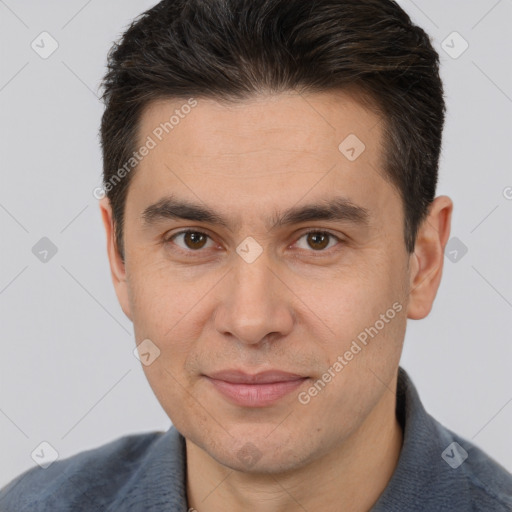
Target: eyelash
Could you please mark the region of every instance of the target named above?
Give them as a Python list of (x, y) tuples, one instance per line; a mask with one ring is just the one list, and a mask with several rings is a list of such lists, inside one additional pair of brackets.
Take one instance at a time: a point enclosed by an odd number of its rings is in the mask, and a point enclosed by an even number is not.
[[(199, 230), (189, 229), (175, 233), (164, 240), (164, 244), (170, 244), (177, 236), (184, 235), (191, 233), (207, 236), (211, 241), (211, 237), (206, 233)], [(316, 234), (327, 235), (336, 240), (341, 245), (344, 241), (340, 238), (329, 231), (321, 230), (317, 230), (313, 229), (301, 234), (297, 241), (311, 234)], [(177, 250), (188, 257), (196, 257), (200, 255), (199, 253), (203, 252), (203, 249), (193, 250), (187, 250), (177, 246)], [(328, 255), (333, 247), (329, 249), (325, 249), (317, 251), (311, 250), (301, 249), (301, 251), (306, 251), (315, 254), (315, 257), (321, 256), (327, 253)]]

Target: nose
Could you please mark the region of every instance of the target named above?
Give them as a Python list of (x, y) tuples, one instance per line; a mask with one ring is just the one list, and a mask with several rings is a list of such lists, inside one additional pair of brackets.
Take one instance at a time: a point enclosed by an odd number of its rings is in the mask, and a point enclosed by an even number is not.
[(224, 336), (230, 336), (242, 343), (252, 345), (260, 343), (274, 336), (278, 338), (289, 334), (293, 328), (294, 318), (291, 299), (293, 294), (283, 281), (276, 268), (272, 268), (269, 264), (269, 260), (263, 254), (255, 261), (249, 264), (241, 258), (237, 260), (233, 269), (226, 277), (223, 283), (220, 302), (215, 310), (215, 329)]

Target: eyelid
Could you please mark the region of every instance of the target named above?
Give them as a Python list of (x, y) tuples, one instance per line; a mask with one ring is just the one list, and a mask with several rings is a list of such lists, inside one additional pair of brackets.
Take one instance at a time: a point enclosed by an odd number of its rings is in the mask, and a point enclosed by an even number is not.
[[(204, 230), (204, 228), (199, 229), (187, 228), (172, 234), (168, 236), (164, 236), (164, 243), (174, 243), (173, 241), (176, 237), (190, 233), (198, 234), (206, 236), (210, 241), (214, 241), (212, 236)], [(204, 249), (199, 249), (195, 251), (193, 250), (188, 250), (181, 247), (177, 246), (179, 251), (180, 250), (185, 253), (200, 253)]]
[[(335, 239), (338, 243), (337, 245), (344, 243), (344, 239), (328, 230), (319, 228), (310, 228), (305, 231), (301, 232), (299, 236), (296, 235), (296, 239), (289, 247), (297, 243), (303, 237), (313, 233), (316, 234), (325, 234)], [(205, 236), (212, 241), (214, 241), (212, 236), (202, 228), (187, 228), (172, 234), (172, 235), (164, 237), (164, 243), (173, 243), (172, 240), (177, 237), (189, 233), (200, 234)], [(200, 255), (200, 253), (204, 252), (203, 248), (196, 250), (189, 249), (189, 250), (183, 248), (175, 244), (178, 251), (191, 256), (195, 254)], [(330, 253), (336, 246), (326, 249), (318, 251), (304, 249), (299, 249), (299, 251), (303, 251), (315, 254), (319, 256)]]
[[(317, 234), (324, 234), (329, 236), (337, 241), (338, 245), (344, 242), (344, 239), (329, 230), (318, 228), (314, 229), (309, 229), (299, 235), (296, 240), (293, 244), (295, 244), (302, 238), (312, 233)], [(304, 251), (315, 254), (319, 256), (327, 254), (330, 254), (332, 250), (334, 250), (336, 246), (331, 247), (331, 248), (318, 251), (311, 249), (310, 250), (304, 249), (298, 249)]]

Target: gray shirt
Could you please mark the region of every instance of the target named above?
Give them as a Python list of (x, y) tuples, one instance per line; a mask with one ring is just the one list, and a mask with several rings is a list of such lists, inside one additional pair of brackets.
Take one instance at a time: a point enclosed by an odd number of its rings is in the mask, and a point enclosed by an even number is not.
[[(186, 452), (184, 437), (172, 426), (168, 431), (126, 436), (95, 449), (82, 452), (66, 459), (54, 462), (47, 469), (33, 468), (19, 476), (0, 491), (0, 512), (74, 511), (131, 512), (187, 512), (186, 489)], [(371, 512), (467, 512), (471, 511), (492, 512), (512, 512), (512, 475), (477, 447), (445, 428), (425, 411), (414, 386), (405, 371), (400, 367), (397, 394), (397, 415), (404, 432), (404, 441), (397, 467), (389, 483)]]

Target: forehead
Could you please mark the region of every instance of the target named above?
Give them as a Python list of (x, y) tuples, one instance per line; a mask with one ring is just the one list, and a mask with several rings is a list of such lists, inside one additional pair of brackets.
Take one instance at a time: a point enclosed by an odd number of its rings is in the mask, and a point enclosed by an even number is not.
[(227, 156), (251, 149), (255, 151), (288, 151), (294, 153), (310, 152), (314, 155), (323, 151), (332, 153), (349, 134), (355, 134), (368, 145), (380, 137), (380, 117), (357, 101), (355, 95), (339, 91), (309, 94), (301, 94), (291, 91), (278, 94), (265, 94), (234, 102), (220, 101), (204, 98), (194, 99), (196, 106), (189, 107), (191, 99), (158, 100), (149, 104), (142, 114), (139, 129), (139, 140), (150, 134), (155, 135), (159, 143), (179, 139), (180, 147), (174, 147), (174, 152), (193, 154), (197, 156)]
[(391, 195), (397, 200), (396, 192), (384, 178), (382, 155), (382, 124), (379, 117), (347, 93), (337, 92), (306, 94), (289, 92), (273, 95), (259, 95), (247, 100), (232, 102), (220, 102), (209, 98), (154, 100), (142, 113), (138, 133), (138, 148), (150, 141), (152, 148), (138, 165), (130, 185), (128, 201), (136, 201), (139, 214), (152, 204), (169, 195), (213, 207), (229, 215), (229, 210), (243, 209), (248, 216), (264, 212), (275, 213), (279, 207), (288, 208), (302, 201), (309, 204), (341, 195), (371, 212), (385, 206)]

